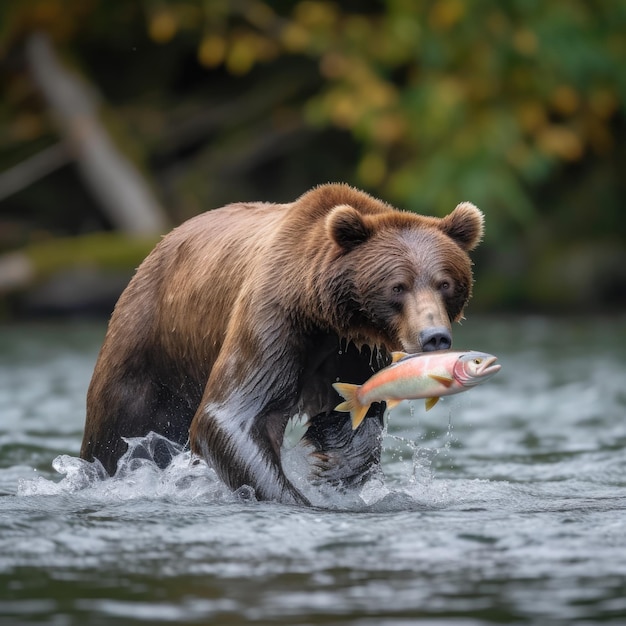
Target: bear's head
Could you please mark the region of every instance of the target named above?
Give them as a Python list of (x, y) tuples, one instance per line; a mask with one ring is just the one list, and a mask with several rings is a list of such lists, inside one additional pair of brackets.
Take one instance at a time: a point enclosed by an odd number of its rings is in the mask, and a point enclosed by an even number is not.
[(384, 347), (388, 350), (401, 350), (411, 353), (451, 348), (451, 323), (461, 319), (472, 290), (472, 269), (468, 252), (478, 244), (483, 234), (483, 213), (471, 203), (463, 202), (444, 218), (422, 216), (388, 207), (371, 211), (345, 204), (333, 207), (326, 217), (326, 231), (335, 244), (335, 257), (333, 263), (337, 272), (333, 281), (334, 301), (338, 307), (338, 323), (343, 327), (340, 331), (355, 341)]

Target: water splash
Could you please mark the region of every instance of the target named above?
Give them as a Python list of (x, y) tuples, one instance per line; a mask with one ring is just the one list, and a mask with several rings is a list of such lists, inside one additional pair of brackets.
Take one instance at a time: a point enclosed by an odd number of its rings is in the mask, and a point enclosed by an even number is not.
[[(199, 499), (216, 500), (231, 499), (236, 500), (238, 496), (230, 491), (219, 479), (214, 471), (202, 460), (195, 457), (181, 446), (155, 433), (150, 433), (145, 437), (127, 438), (128, 449), (118, 462), (117, 470), (114, 476), (109, 476), (100, 461), (89, 462), (83, 459), (66, 455), (57, 456), (52, 463), (53, 468), (64, 477), (59, 481), (39, 477), (35, 479), (19, 479), (17, 496), (57, 495), (78, 492), (88, 492), (92, 496), (98, 498), (122, 500), (149, 498), (194, 500)], [(165, 469), (161, 469), (164, 454), (169, 455), (171, 461)]]
[[(182, 446), (153, 432), (144, 437), (127, 438), (128, 450), (120, 459), (114, 476), (110, 476), (99, 461), (90, 462), (70, 455), (58, 455), (51, 464), (62, 479), (48, 479), (41, 476), (34, 479), (21, 478), (18, 482), (17, 495), (22, 497), (60, 495), (81, 493), (95, 500), (124, 501), (138, 499), (157, 499), (188, 502), (193, 501), (222, 502), (255, 501), (254, 488), (244, 486), (233, 492), (223, 483), (211, 467)], [(433, 461), (440, 450), (425, 448), (418, 442), (394, 435), (387, 438), (394, 445), (408, 446), (412, 453), (411, 469), (392, 479), (391, 485), (381, 473), (359, 488), (347, 488), (311, 481), (309, 449), (300, 443), (301, 435), (307, 424), (301, 420), (290, 423), (282, 452), (283, 469), (291, 482), (309, 499), (313, 506), (333, 510), (350, 510), (423, 508), (441, 504), (442, 492), (433, 486)], [(165, 461), (170, 461), (164, 469)]]

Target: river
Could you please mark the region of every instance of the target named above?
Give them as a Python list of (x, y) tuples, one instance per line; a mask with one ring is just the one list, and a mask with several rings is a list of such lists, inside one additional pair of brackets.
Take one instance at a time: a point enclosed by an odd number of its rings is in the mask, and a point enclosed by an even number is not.
[[(123, 464), (117, 477), (103, 479), (77, 457), (82, 435), (85, 394), (105, 327), (96, 323), (20, 324), (0, 327), (0, 623), (9, 625), (190, 624), (348, 624), (362, 626), (525, 624), (626, 624), (626, 317), (554, 319), (540, 317), (470, 318), (455, 330), (455, 346), (496, 353), (503, 370), (483, 386), (441, 401), (427, 413), (422, 402), (403, 403), (390, 413), (382, 460), (386, 479), (350, 496), (332, 494), (309, 509), (245, 499), (226, 490), (206, 465), (192, 465), (184, 452), (164, 471), (149, 460)], [(300, 471), (295, 425), (284, 462), (291, 473)], [(133, 442), (149, 448), (150, 440)]]

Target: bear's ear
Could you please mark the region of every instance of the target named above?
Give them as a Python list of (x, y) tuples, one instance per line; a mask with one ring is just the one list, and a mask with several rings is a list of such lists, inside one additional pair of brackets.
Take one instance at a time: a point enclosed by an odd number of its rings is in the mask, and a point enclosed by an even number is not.
[(483, 214), (476, 206), (469, 202), (464, 202), (457, 205), (455, 209), (448, 215), (441, 219), (440, 226), (441, 230), (455, 241), (464, 251), (469, 251), (475, 248), (483, 237), (484, 227), (484, 218)]
[(328, 215), (326, 219), (326, 227), (329, 235), (340, 247), (343, 251), (347, 252), (355, 248), (369, 239), (373, 233), (372, 226), (367, 222), (367, 218), (360, 213), (354, 208), (348, 205), (340, 205), (333, 208)]

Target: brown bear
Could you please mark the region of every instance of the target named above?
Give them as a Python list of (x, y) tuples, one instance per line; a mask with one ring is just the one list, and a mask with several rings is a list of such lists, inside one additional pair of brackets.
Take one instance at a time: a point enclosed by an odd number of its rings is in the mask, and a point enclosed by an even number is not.
[(305, 504), (308, 499), (286, 478), (279, 454), (287, 421), (298, 413), (309, 418), (304, 443), (311, 448), (311, 464), (317, 481), (357, 486), (379, 469), (385, 403), (372, 405), (363, 423), (353, 431), (348, 414), (334, 410), (341, 400), (331, 384), (337, 381), (361, 383), (390, 362), (390, 351), (418, 352), (450, 348), (452, 322), (460, 319), (473, 287), (469, 254), (483, 236), (483, 215), (472, 203), (461, 203), (444, 219), (399, 210), (343, 183), (315, 187), (291, 204), (237, 203), (192, 218), (167, 235), (143, 262), (115, 307), (88, 392), (86, 426), (80, 455), (87, 460), (99, 459), (111, 475), (127, 446), (122, 437), (144, 436), (151, 430), (181, 444), (189, 441), (193, 452), (203, 457), (231, 489), (250, 485), (259, 499)]

